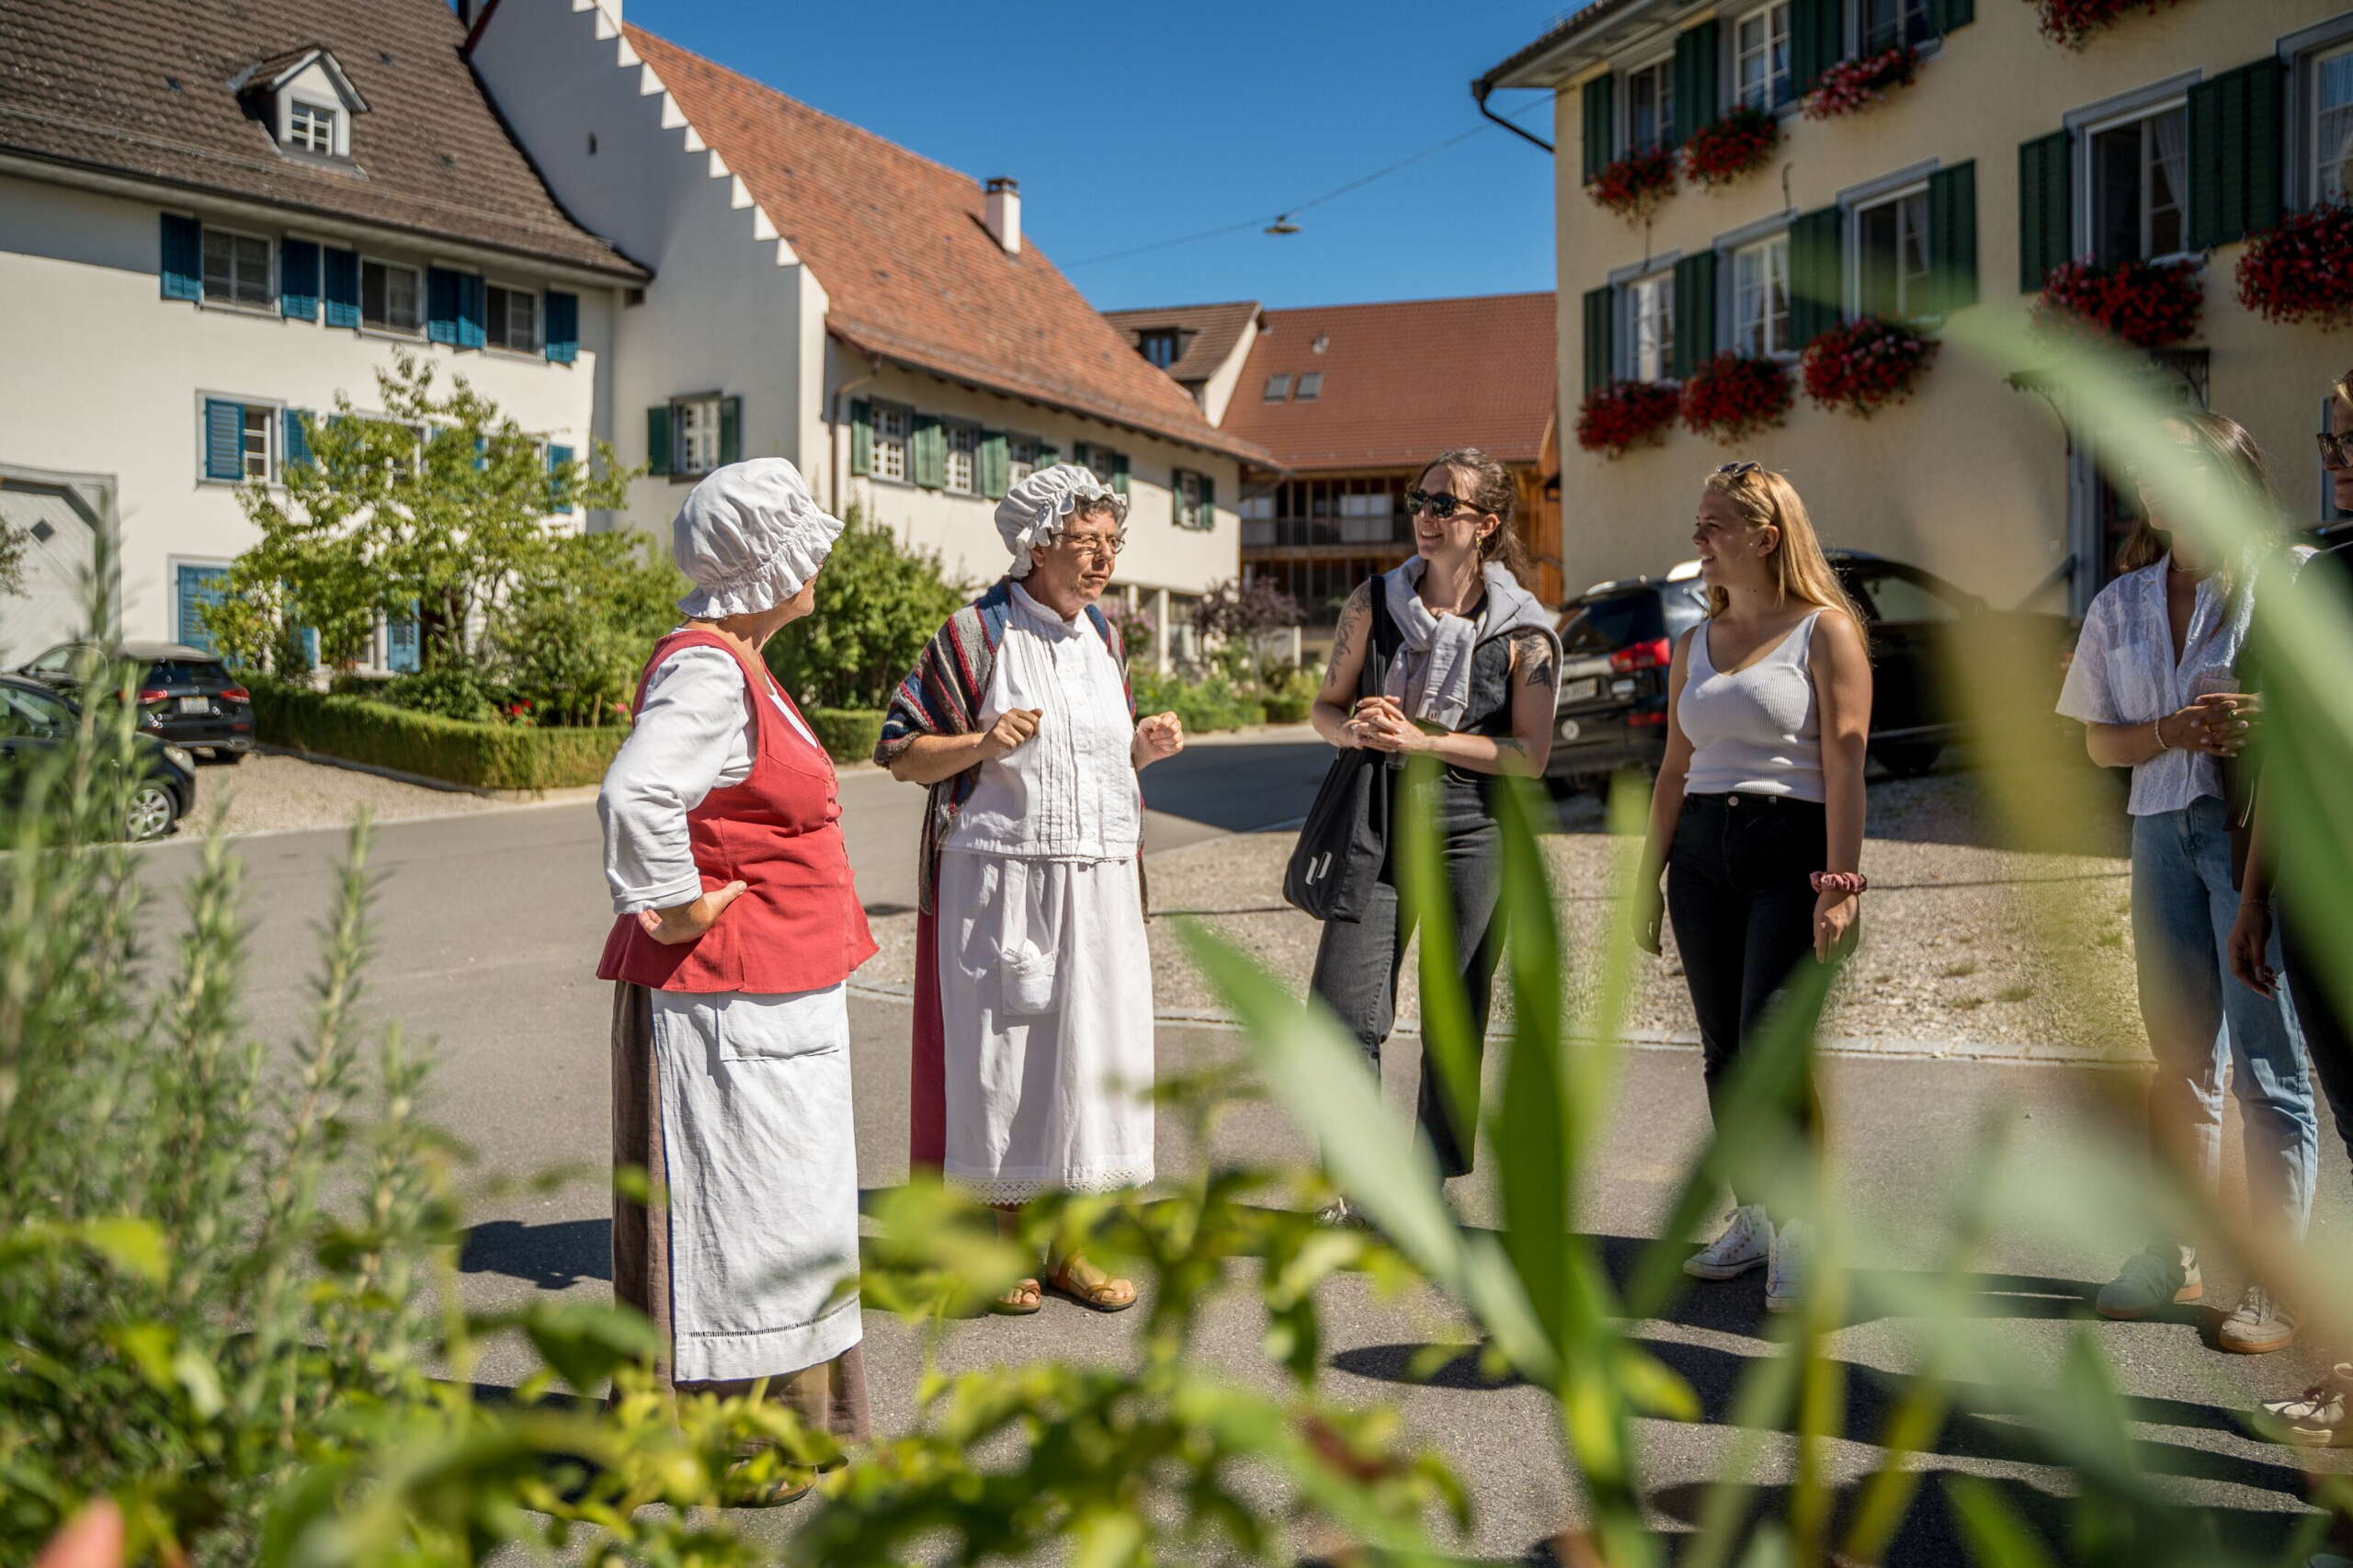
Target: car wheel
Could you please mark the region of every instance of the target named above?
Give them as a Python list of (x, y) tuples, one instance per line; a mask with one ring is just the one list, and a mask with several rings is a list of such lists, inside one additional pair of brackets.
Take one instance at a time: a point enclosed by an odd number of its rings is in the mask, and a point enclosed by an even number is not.
[(125, 824), (126, 836), (134, 843), (159, 837), (169, 830), (176, 814), (176, 805), (169, 790), (160, 783), (146, 780), (134, 787), (126, 812)]
[(1870, 754), (1893, 776), (1902, 778), (1915, 778), (1926, 774), (1933, 768), (1944, 748), (1940, 742), (1903, 742), (1871, 747)]

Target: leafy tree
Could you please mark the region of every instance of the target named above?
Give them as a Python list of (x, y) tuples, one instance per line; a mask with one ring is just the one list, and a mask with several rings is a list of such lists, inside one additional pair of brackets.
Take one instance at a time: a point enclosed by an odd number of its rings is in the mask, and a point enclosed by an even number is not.
[(684, 574), (641, 532), (608, 532), (559, 538), (517, 588), (492, 642), (495, 666), (525, 703), (534, 722), (589, 726), (618, 721), (624, 712), (647, 651), (678, 619), (677, 602), (689, 587)]
[(1300, 624), (1303, 617), (1296, 598), (1267, 577), (1253, 577), (1245, 579), (1229, 579), (1211, 585), (1196, 609), (1196, 625), (1203, 636), (1249, 640), (1266, 631), (1285, 629)]
[(593, 460), (547, 465), (540, 442), (458, 376), (441, 392), (430, 360), (404, 351), (377, 375), (377, 414), (358, 414), (347, 393), (338, 392), (334, 415), (303, 420), (308, 460), (284, 463), (278, 487), (254, 482), (238, 491), (240, 503), (263, 537), (233, 563), (224, 586), (227, 602), (206, 612), (206, 624), (232, 659), (257, 665), (269, 655), (282, 628), (293, 623), (315, 631), (323, 662), (345, 665), (363, 655), (379, 618), (419, 617), (424, 626), (422, 662), (427, 667), (474, 660), (517, 588), (543, 574), (564, 533), (548, 527), (549, 515), (565, 508), (602, 508), (620, 506), (631, 471), (620, 470), (608, 445), (598, 443)]
[(0, 521), (0, 594), (13, 594), (21, 590), (23, 584), (23, 563), (28, 535)]
[(771, 640), (767, 654), (770, 668), (799, 701), (809, 707), (877, 709), (886, 706), (891, 691), (915, 665), (926, 642), (967, 598), (968, 588), (947, 578), (937, 552), (911, 548), (853, 506), (818, 580), (816, 611), (787, 635)]

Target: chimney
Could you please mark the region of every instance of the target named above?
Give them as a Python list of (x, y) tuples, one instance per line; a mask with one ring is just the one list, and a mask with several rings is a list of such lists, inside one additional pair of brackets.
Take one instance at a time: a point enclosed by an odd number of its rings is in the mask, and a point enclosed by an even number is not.
[(1017, 181), (1008, 176), (994, 176), (985, 181), (984, 222), (988, 231), (1007, 254), (1018, 255), (1021, 249), (1020, 199)]

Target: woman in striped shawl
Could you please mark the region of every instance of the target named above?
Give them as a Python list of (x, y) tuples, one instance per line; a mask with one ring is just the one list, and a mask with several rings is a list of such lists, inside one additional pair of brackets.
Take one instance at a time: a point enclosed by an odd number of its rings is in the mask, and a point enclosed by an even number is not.
[[(997, 507), (996, 523), (1015, 558), (1009, 574), (945, 624), (894, 695), (875, 758), (897, 778), (930, 788), (922, 846), (910, 1156), (1006, 1213), (1040, 1192), (1112, 1190), (1146, 1184), (1153, 1176), (1153, 1008), (1140, 872), (1142, 809), (1137, 770), (1182, 748), (1182, 728), (1173, 712), (1136, 720), (1119, 636), (1097, 607), (1123, 541), (1126, 503), (1085, 469), (1057, 464), (1024, 477)], [(1074, 1256), (1050, 1260), (1045, 1285), (1096, 1311), (1121, 1311), (1136, 1300), (1135, 1287)], [(1038, 1278), (1024, 1278), (995, 1303), (1003, 1312), (1036, 1312), (1044, 1294)]]

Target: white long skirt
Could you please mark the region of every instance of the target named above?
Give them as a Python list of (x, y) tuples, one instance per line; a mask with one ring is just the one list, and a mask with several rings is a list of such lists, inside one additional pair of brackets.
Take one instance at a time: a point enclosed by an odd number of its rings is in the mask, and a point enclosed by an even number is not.
[(652, 1023), (660, 1107), (661, 1164), (653, 1173), (667, 1190), (669, 1291), (676, 1381), (692, 1382), (778, 1376), (827, 1361), (860, 1342), (859, 1299), (836, 1288), (858, 1265), (858, 1177), (846, 992), (837, 986), (790, 994), (652, 993)]
[(1148, 1094), (1154, 1076), (1152, 974), (1136, 861), (1043, 860), (949, 849), (941, 853), (936, 897), (945, 1098), (944, 1176), (984, 1202), (1014, 1204), (1048, 1190), (1104, 1191), (1147, 1184), (1154, 1176), (1154, 1115)]

